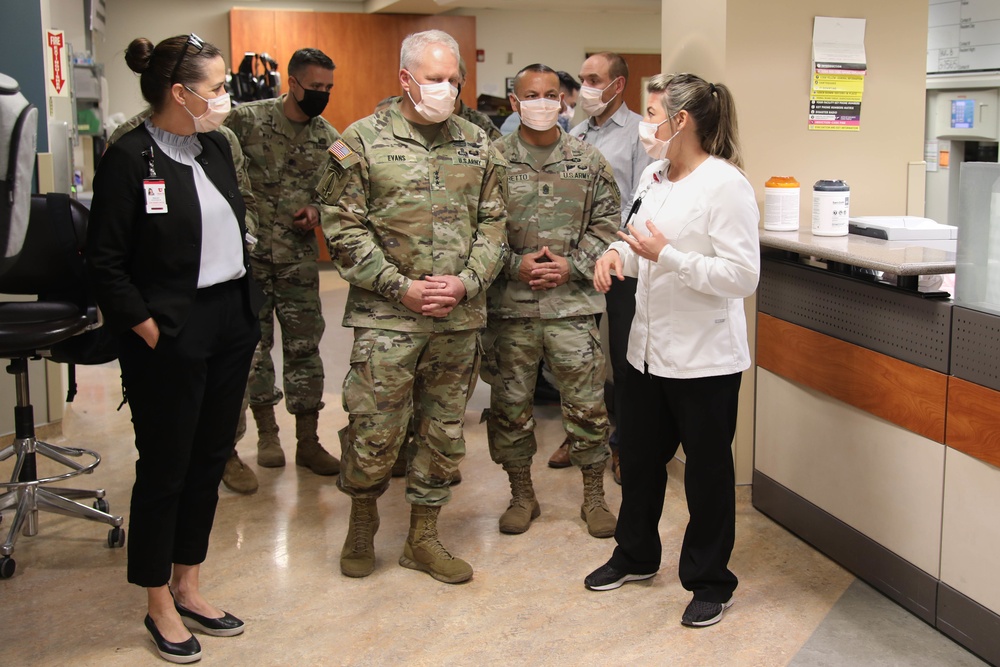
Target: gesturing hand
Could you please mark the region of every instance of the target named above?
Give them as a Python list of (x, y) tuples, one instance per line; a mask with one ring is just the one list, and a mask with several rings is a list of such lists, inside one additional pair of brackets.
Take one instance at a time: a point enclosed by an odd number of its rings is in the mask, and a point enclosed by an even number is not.
[(599, 258), (595, 264), (593, 284), (596, 290), (602, 293), (608, 293), (612, 283), (611, 272), (613, 270), (619, 281), (624, 281), (623, 267), (620, 255), (617, 250), (611, 249)]
[(660, 252), (670, 242), (663, 235), (655, 225), (652, 220), (647, 220), (646, 226), (650, 236), (639, 235), (632, 224), (626, 225), (630, 233), (628, 236), (619, 230), (618, 236), (626, 242), (627, 242), (633, 251), (640, 256), (654, 262), (658, 260)]

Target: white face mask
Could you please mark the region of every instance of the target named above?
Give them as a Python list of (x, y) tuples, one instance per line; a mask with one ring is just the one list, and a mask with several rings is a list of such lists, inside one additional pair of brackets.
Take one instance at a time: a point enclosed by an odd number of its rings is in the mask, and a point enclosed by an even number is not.
[(185, 86), (186, 89), (200, 99), (206, 102), (207, 108), (205, 112), (199, 116), (195, 116), (185, 105), (185, 108), (192, 117), (194, 121), (195, 131), (201, 133), (214, 131), (220, 127), (228, 115), (231, 109), (231, 100), (229, 92), (211, 99), (203, 98), (190, 88)]
[(412, 94), (406, 91), (418, 114), (426, 120), (432, 123), (439, 123), (445, 121), (453, 113), (456, 99), (458, 95), (458, 89), (447, 81), (430, 84), (418, 84), (410, 73), (411, 85), (415, 84), (420, 87), (421, 99), (420, 103), (413, 102)]
[(617, 92), (609, 101), (602, 101), (602, 94), (616, 82), (612, 81), (608, 86), (603, 89), (594, 88), (586, 85), (582, 86), (580, 91), (579, 98), (585, 112), (590, 116), (598, 116), (604, 112), (610, 103), (617, 96)]
[(554, 127), (558, 120), (561, 109), (561, 103), (557, 100), (542, 98), (527, 100), (521, 100), (515, 97), (519, 103), (519, 113), (522, 123), (529, 128), (539, 131), (546, 131)]
[(640, 141), (649, 156), (655, 160), (665, 159), (667, 151), (672, 140), (679, 134), (679, 129), (667, 140), (658, 139), (655, 135), (661, 124), (668, 122), (670, 117), (659, 124), (642, 121), (639, 124), (639, 135)]

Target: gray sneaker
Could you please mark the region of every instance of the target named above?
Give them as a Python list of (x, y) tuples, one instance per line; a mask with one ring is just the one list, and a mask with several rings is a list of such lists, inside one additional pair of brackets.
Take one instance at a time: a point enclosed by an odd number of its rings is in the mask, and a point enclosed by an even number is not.
[(609, 562), (594, 571), (585, 578), (585, 587), (590, 590), (599, 591), (604, 591), (616, 589), (625, 583), (631, 581), (637, 581), (649, 579), (655, 576), (657, 572), (649, 573), (628, 573), (617, 569)]
[(681, 624), (690, 627), (704, 627), (716, 624), (721, 621), (724, 611), (733, 605), (733, 600), (731, 599), (724, 603), (718, 603), (692, 600), (687, 607), (682, 617)]

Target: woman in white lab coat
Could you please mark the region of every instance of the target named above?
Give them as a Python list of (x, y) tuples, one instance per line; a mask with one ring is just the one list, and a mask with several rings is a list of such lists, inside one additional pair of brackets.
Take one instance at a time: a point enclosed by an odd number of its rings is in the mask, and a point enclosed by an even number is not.
[(641, 177), (635, 197), (642, 200), (621, 237), (596, 264), (594, 285), (602, 293), (625, 275), (637, 277), (636, 311), (631, 330), (627, 356), (630, 366), (626, 384), (621, 429), (622, 504), (616, 534), (617, 546), (610, 560), (587, 577), (584, 584), (591, 590), (612, 590), (626, 582), (653, 577), (660, 566), (661, 546), (658, 530), (667, 479), (666, 466), (682, 443), (686, 455), (685, 488), (690, 516), (680, 554), (679, 575), (683, 586), (694, 594), (680, 621), (691, 628), (716, 624), (730, 604), (738, 580), (728, 567), (735, 534), (735, 479), (731, 445), (735, 430), (741, 373), (751, 365), (742, 299), (754, 293), (759, 278), (758, 210), (753, 189), (742, 172), (734, 101), (728, 88), (688, 74), (654, 76), (647, 86), (649, 94), (639, 138), (655, 161)]

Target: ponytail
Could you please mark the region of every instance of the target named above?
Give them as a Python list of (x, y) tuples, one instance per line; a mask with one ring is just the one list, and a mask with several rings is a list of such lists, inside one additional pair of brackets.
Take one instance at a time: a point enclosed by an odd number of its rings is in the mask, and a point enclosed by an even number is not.
[(742, 171), (743, 161), (739, 140), (735, 103), (729, 88), (723, 84), (710, 83), (695, 75), (683, 73), (674, 75), (661, 74), (651, 79), (647, 87), (648, 92), (665, 92), (661, 100), (668, 117), (672, 117), (682, 110), (687, 111), (695, 122), (701, 146), (707, 153), (730, 162)]

